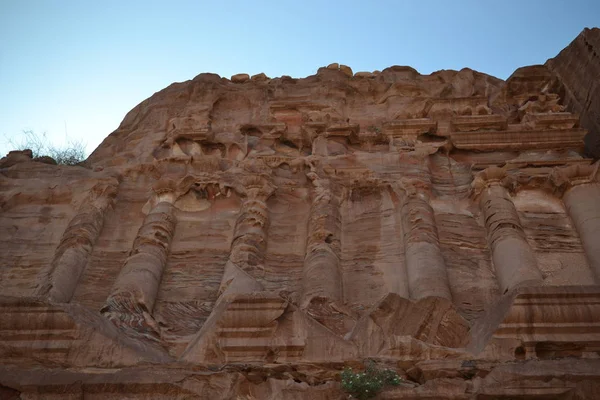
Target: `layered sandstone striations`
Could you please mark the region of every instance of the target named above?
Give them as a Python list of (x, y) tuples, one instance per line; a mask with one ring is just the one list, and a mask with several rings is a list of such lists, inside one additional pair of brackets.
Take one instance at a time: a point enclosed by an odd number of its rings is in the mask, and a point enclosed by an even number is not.
[[(190, 81), (173, 84), (138, 105), (82, 166), (68, 167), (35, 162), (27, 152), (15, 152), (0, 161), (0, 359), (0, 396), (28, 399), (89, 398), (342, 399), (338, 374), (345, 365), (359, 368), (367, 357), (396, 370), (406, 383), (379, 396), (388, 399), (600, 398), (600, 175), (598, 163), (586, 156), (578, 111), (591, 131), (599, 99), (593, 86), (584, 104), (578, 96), (600, 63), (579, 47), (598, 32), (589, 29), (547, 66), (521, 67), (506, 81), (467, 69), (422, 75), (410, 67), (391, 67), (379, 72), (353, 74), (349, 67), (333, 64), (304, 79), (240, 74), (228, 79), (205, 73)], [(580, 75), (569, 65), (587, 65)]]

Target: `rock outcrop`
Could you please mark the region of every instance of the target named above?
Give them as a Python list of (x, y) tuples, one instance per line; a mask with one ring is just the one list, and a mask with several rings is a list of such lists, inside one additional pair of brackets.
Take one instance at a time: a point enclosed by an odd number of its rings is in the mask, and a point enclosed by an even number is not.
[(554, 82), (556, 86), (555, 90), (561, 94), (562, 102), (569, 111), (580, 114), (582, 126), (590, 132), (586, 138), (586, 149), (590, 155), (597, 159), (600, 158), (600, 28), (590, 29), (586, 28), (575, 40), (554, 58), (547, 61), (546, 64), (556, 78)]
[(559, 55), (545, 65), (521, 67), (506, 81), (467, 69), (422, 75), (410, 67), (394, 66), (381, 71), (353, 73), (348, 66), (333, 64), (304, 79), (238, 74), (230, 80), (209, 73), (168, 87), (135, 107), (82, 166), (59, 166), (33, 160), (30, 152), (12, 152), (0, 162), (0, 397), (31, 399), (86, 398), (341, 399), (339, 372), (347, 365), (358, 369), (368, 358), (395, 370), (405, 383), (380, 395), (387, 399), (600, 398), (600, 167), (584, 150), (585, 129), (595, 132), (600, 98), (594, 75), (599, 69), (597, 30), (587, 30)]

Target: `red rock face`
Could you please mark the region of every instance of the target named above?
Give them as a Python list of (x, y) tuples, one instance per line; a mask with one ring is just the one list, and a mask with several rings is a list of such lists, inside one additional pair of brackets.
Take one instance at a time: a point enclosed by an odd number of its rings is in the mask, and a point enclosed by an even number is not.
[(506, 82), (471, 70), (441, 71), (425, 76), (408, 67), (392, 67), (377, 73), (353, 73), (348, 67), (333, 64), (304, 79), (240, 74), (229, 80), (208, 73), (168, 87), (137, 106), (81, 167), (66, 167), (32, 161), (29, 153), (14, 152), (0, 161), (1, 248), (0, 285), (0, 395), (32, 399), (75, 398), (343, 399), (338, 375), (344, 366), (359, 367), (368, 358), (395, 370), (406, 380), (402, 386), (381, 393), (381, 399), (438, 398), (598, 398), (600, 291), (600, 189), (598, 165), (584, 155), (583, 129), (563, 89), (571, 83), (566, 78), (557, 84), (558, 59), (549, 64), (519, 68)]

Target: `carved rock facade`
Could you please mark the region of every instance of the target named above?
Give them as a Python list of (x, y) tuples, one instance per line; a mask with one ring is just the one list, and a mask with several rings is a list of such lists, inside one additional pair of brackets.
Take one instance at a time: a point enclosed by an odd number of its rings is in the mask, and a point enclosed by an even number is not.
[(28, 399), (80, 398), (341, 399), (339, 373), (344, 366), (358, 367), (368, 357), (397, 370), (407, 383), (379, 395), (388, 399), (600, 398), (600, 164), (584, 155), (584, 130), (556, 83), (560, 57), (549, 64), (519, 68), (506, 82), (468, 69), (421, 75), (409, 67), (390, 67), (381, 72), (353, 74), (350, 68), (333, 64), (304, 79), (238, 75), (229, 80), (208, 73), (168, 87), (134, 108), (81, 167), (66, 167), (34, 162), (28, 153), (14, 152), (0, 161), (0, 249), (0, 396)]

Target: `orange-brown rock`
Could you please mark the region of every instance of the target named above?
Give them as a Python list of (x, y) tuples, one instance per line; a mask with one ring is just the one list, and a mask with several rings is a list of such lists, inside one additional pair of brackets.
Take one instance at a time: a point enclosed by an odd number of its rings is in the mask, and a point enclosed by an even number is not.
[(257, 74), (253, 75), (252, 75), (250, 79), (254, 81), (265, 81), (269, 79), (266, 74), (262, 73)]
[(93, 398), (344, 399), (338, 376), (345, 365), (360, 369), (367, 358), (394, 369), (406, 382), (379, 395), (387, 399), (579, 399), (600, 397), (600, 175), (598, 162), (586, 156), (584, 141), (600, 101), (591, 76), (600, 66), (593, 52), (597, 30), (587, 30), (567, 49), (545, 65), (518, 68), (507, 81), (467, 69), (422, 75), (411, 67), (395, 66), (371, 73), (355, 73), (345, 65), (333, 64), (304, 79), (237, 74), (229, 80), (210, 73), (170, 86), (137, 105), (81, 166), (58, 166), (32, 158), (31, 152), (11, 152), (0, 163), (0, 397), (31, 399)]
[(249, 74), (241, 73), (240, 74), (236, 74), (231, 77), (231, 81), (235, 83), (243, 83), (249, 80), (250, 78)]

